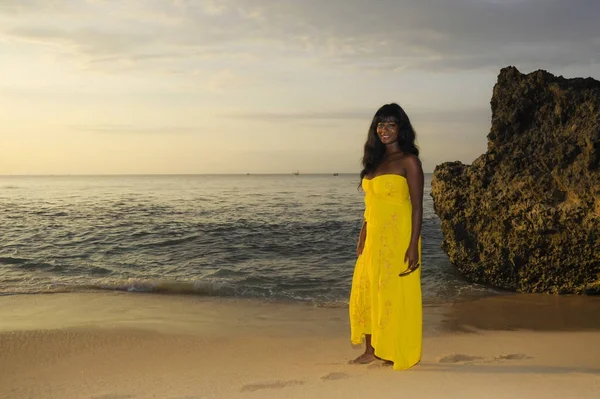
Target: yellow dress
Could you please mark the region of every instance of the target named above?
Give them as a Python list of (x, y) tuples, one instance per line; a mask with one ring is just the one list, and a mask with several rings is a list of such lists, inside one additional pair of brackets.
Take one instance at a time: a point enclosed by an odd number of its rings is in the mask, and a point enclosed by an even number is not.
[[(363, 179), (362, 186), (365, 193), (365, 210), (364, 217), (367, 222), (367, 234), (363, 251), (357, 260), (353, 277), (349, 308), (352, 344), (361, 344), (365, 334), (371, 334), (371, 343), (375, 350), (375, 355), (382, 359), (392, 361), (394, 370), (402, 370), (410, 368), (420, 361), (422, 350), (422, 300), (420, 276), (421, 268), (405, 276), (398, 276), (409, 267), (404, 258), (410, 242), (412, 219), (412, 209), (407, 181), (403, 176), (392, 174), (384, 174), (371, 179)], [(419, 240), (418, 252), (421, 263), (421, 240)]]

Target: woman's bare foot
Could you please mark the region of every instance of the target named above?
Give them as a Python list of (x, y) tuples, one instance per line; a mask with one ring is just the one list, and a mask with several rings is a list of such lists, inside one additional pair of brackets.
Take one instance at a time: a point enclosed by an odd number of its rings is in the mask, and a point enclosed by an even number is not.
[(350, 361), (349, 363), (352, 364), (367, 364), (379, 359), (375, 356), (375, 354), (374, 353), (366, 352), (365, 353), (361, 355), (355, 359)]
[(365, 334), (365, 341), (366, 345), (365, 352), (354, 360), (349, 361), (350, 364), (367, 364), (379, 359), (375, 354), (375, 350), (371, 343), (371, 334)]

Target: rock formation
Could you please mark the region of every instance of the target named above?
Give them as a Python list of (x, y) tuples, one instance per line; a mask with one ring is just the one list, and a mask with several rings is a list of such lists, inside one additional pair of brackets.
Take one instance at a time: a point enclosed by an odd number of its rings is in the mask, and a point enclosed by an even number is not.
[(452, 262), (468, 280), (519, 292), (577, 293), (600, 294), (600, 82), (590, 78), (565, 79), (541, 70), (525, 75), (512, 66), (501, 70), (491, 98), (492, 126), (488, 138), (487, 152), (476, 159), (471, 166), (458, 162), (447, 162), (435, 168), (432, 184), (432, 193), (436, 213), (440, 217), (444, 239), (442, 246)]

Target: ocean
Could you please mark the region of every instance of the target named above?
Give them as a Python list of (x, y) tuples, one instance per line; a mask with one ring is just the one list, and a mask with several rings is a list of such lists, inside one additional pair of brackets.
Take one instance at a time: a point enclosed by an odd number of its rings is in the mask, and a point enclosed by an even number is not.
[[(286, 301), (306, 301), (320, 305), (347, 304), (356, 257), (355, 249), (363, 212), (363, 193), (358, 189), (359, 175), (290, 175), (150, 175), (128, 176), (0, 176), (0, 295), (106, 290), (257, 298)], [(431, 174), (426, 174), (422, 247), (423, 264), (422, 279), (424, 305), (433, 305), (494, 294), (495, 290), (467, 282), (458, 274), (441, 248), (442, 235), (431, 197)]]

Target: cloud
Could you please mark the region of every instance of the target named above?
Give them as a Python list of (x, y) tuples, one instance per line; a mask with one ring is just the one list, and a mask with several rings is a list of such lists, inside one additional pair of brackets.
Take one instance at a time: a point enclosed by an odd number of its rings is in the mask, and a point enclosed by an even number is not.
[[(53, 45), (63, 47), (72, 47), (73, 50), (83, 54), (87, 54), (97, 56), (105, 56), (119, 54), (130, 54), (134, 57), (139, 58), (145, 57), (145, 54), (135, 54), (136, 51), (143, 50), (144, 47), (150, 47), (154, 43), (154, 39), (152, 35), (148, 34), (123, 31), (124, 32), (99, 30), (95, 28), (81, 28), (68, 30), (64, 29), (40, 28), (30, 27), (32, 28), (17, 28), (12, 30), (11, 34), (25, 41), (29, 41), (35, 43)], [(155, 58), (161, 55), (154, 55)]]
[(240, 76), (234, 72), (230, 69), (226, 69), (216, 73), (210, 78), (208, 82), (207, 87), (210, 92), (219, 94), (235, 89), (239, 88), (242, 86), (249, 84), (248, 80)]
[(107, 124), (97, 125), (68, 125), (67, 127), (73, 130), (84, 132), (107, 134), (191, 134), (204, 131), (203, 129), (198, 127), (172, 126), (147, 127), (131, 125)]
[[(337, 110), (325, 111), (316, 111), (294, 112), (286, 113), (282, 112), (278, 113), (272, 112), (237, 113), (221, 115), (226, 118), (234, 118), (272, 122), (277, 122), (284, 121), (288, 122), (319, 121), (333, 121), (348, 120), (369, 121), (373, 118), (374, 112), (372, 109), (355, 109), (342, 111)], [(418, 121), (422, 123), (490, 123), (491, 111), (485, 108), (472, 108), (470, 109), (439, 110), (431, 109), (407, 109), (406, 111), (412, 121)]]
[(513, 63), (525, 69), (549, 68), (600, 63), (600, 2), (593, 0), (531, 0), (509, 1), (473, 0), (385, 0), (374, 2), (367, 0), (211, 0), (85, 1), (4, 0), (0, 5), (0, 36), (58, 47), (96, 68), (110, 68), (114, 64), (98, 60), (111, 60), (132, 62), (141, 67), (156, 67), (156, 60), (183, 64), (182, 72), (198, 68), (198, 63), (215, 62), (223, 69), (223, 62), (231, 61), (225, 54), (261, 54), (247, 61), (267, 64), (274, 59), (309, 60), (335, 68), (349, 68), (371, 70), (406, 70), (433, 71), (480, 68), (498, 68)]
[(223, 117), (230, 118), (265, 121), (269, 122), (286, 121), (306, 121), (329, 120), (364, 120), (372, 118), (372, 112), (364, 110), (350, 110), (348, 111), (338, 111), (318, 112), (316, 111), (281, 113), (272, 112), (240, 113), (221, 115)]

